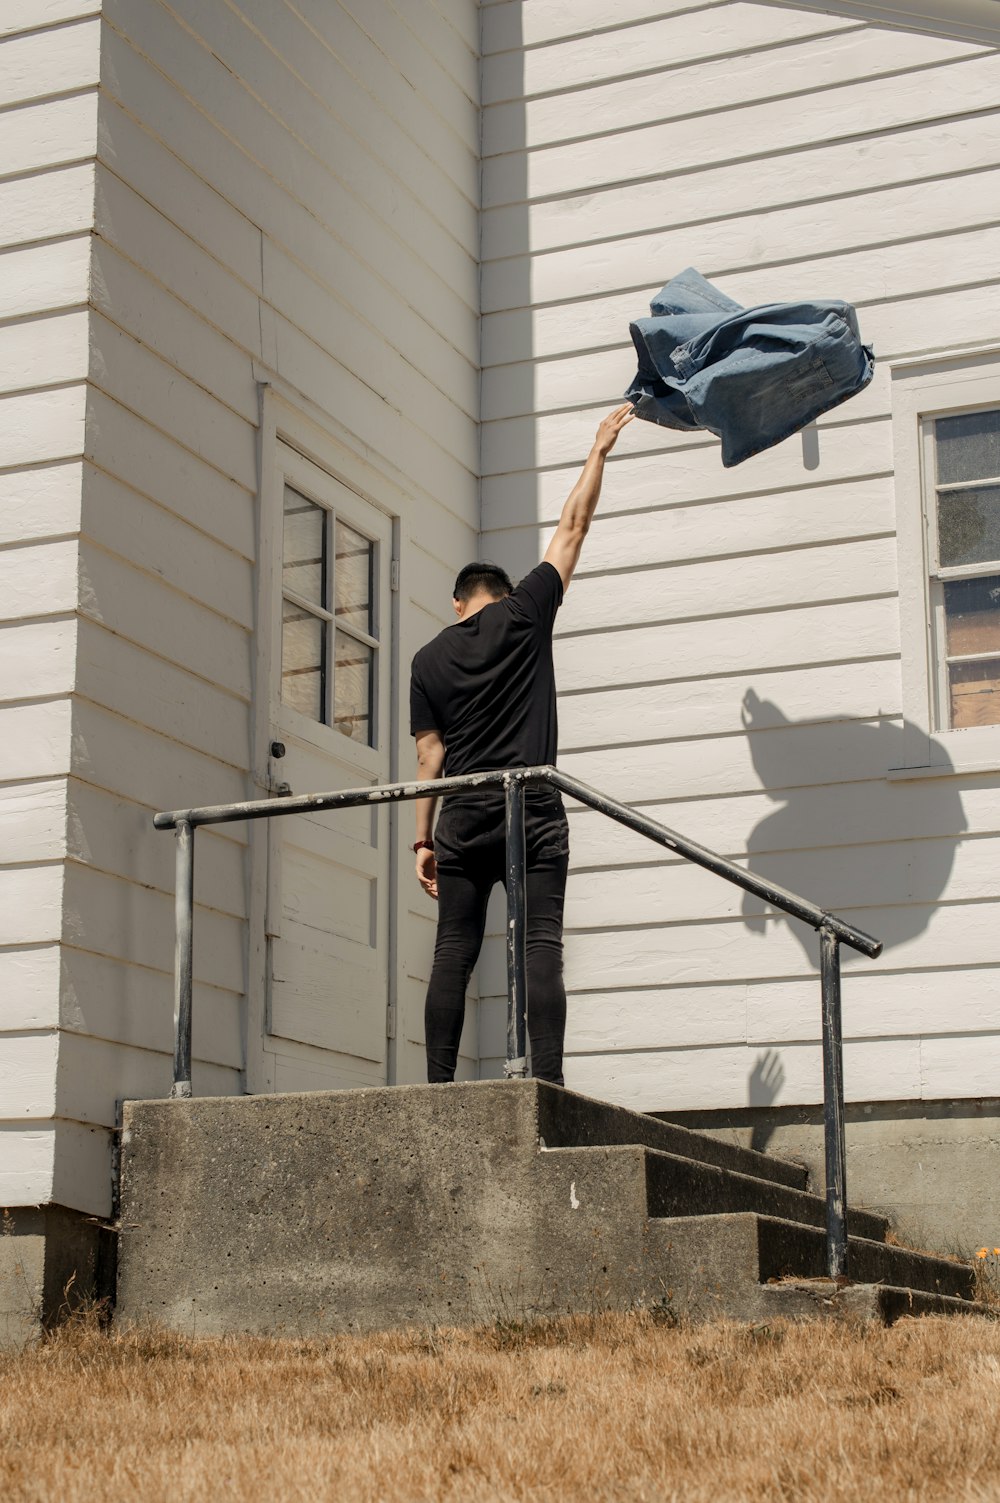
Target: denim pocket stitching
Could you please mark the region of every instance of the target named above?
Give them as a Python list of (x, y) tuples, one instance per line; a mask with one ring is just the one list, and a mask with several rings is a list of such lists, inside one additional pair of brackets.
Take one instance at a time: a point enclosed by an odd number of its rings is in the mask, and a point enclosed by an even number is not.
[(798, 395), (823, 391), (828, 388), (833, 387), (836, 383), (822, 359), (816, 356), (806, 370), (787, 378), (784, 383), (785, 389), (790, 393)]

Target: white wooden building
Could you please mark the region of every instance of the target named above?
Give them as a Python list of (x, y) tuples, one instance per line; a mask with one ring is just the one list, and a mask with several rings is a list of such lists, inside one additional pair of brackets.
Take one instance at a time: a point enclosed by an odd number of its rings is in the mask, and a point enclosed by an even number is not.
[[(847, 1096), (892, 1114), (958, 1114), (978, 1165), (995, 1155), (1000, 1072), (1000, 596), (1000, 5), (997, 0), (909, 0), (908, 5), (756, 0), (324, 0), (7, 0), (0, 10), (0, 810), (0, 1204), (108, 1216), (116, 1103), (166, 1093), (170, 1084), (173, 843), (151, 827), (154, 810), (394, 779), (412, 768), (406, 710), (409, 657), (449, 620), (453, 574), (478, 553), (521, 573), (537, 561), (598, 420), (633, 374), (627, 326), (667, 278), (691, 263), (745, 305), (815, 295), (850, 299), (879, 360), (874, 382), (804, 435), (726, 471), (715, 440), (633, 423), (609, 462), (603, 502), (559, 623), (561, 766), (884, 937), (883, 958), (850, 966), (845, 992)], [(203, 830), (197, 837), (195, 1092), (283, 1091), (418, 1080), (434, 913), (411, 877), (409, 809)], [(815, 958), (807, 935), (593, 814), (576, 811), (568, 913), (569, 1085), (652, 1111), (701, 1115), (813, 1106), (821, 1098)], [(494, 922), (462, 1044), (465, 1076), (498, 1074), (503, 1050), (503, 947)]]

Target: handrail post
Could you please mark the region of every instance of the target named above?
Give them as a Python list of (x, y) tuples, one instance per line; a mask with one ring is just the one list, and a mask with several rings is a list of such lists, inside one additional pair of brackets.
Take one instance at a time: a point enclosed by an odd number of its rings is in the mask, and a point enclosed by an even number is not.
[(527, 1073), (526, 1048), (526, 897), (525, 886), (526, 852), (524, 817), (525, 783), (522, 773), (510, 772), (503, 779), (506, 803), (506, 822), (507, 966), (508, 1000), (506, 1060), (504, 1072), (506, 1078), (524, 1078)]
[(841, 1001), (840, 942), (835, 933), (825, 925), (820, 928), (824, 1097), (824, 1125), (826, 1178), (827, 1274), (832, 1279), (845, 1278), (848, 1272), (848, 1246), (842, 1028)]
[(175, 910), (174, 1023), (174, 1079), (170, 1094), (171, 1099), (186, 1099), (192, 1097), (191, 1040), (193, 973), (194, 827), (189, 820), (179, 819), (176, 824), (175, 843), (176, 867)]

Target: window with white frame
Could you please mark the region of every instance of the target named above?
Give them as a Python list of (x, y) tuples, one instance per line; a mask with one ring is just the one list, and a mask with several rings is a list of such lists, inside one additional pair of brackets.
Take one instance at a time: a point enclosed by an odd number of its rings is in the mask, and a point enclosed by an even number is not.
[(889, 770), (891, 776), (939, 775), (949, 771), (985, 771), (1000, 768), (1000, 348), (982, 348), (893, 362), (891, 372), (904, 749), (900, 765)]
[(1000, 404), (992, 407), (923, 418), (923, 449), (935, 728), (943, 731), (1000, 725)]
[(281, 699), (301, 714), (367, 746), (375, 745), (374, 696), (377, 652), (374, 579), (376, 544), (329, 508), (321, 506), (286, 483), (283, 506), (281, 671)]

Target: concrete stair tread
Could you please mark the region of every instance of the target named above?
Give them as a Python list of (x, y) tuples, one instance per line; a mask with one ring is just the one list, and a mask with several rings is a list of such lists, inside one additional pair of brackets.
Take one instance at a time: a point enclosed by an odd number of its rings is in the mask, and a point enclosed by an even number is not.
[(843, 1319), (868, 1320), (888, 1325), (903, 1317), (970, 1315), (990, 1316), (993, 1312), (986, 1306), (970, 1300), (911, 1288), (881, 1284), (851, 1284), (840, 1286), (825, 1280), (788, 1281), (764, 1289), (764, 1296), (775, 1318), (802, 1318), (803, 1313), (818, 1317), (830, 1316)]
[(806, 1189), (807, 1171), (803, 1165), (721, 1141), (715, 1137), (627, 1108), (618, 1106), (542, 1082), (532, 1082), (538, 1092), (539, 1137), (546, 1148), (643, 1146), (800, 1190)]
[[(795, 1223), (822, 1227), (826, 1226), (826, 1204), (824, 1199), (806, 1191), (773, 1184), (739, 1172), (724, 1171), (713, 1165), (699, 1164), (654, 1150), (647, 1150), (650, 1215), (658, 1216), (679, 1214), (669, 1208), (687, 1191), (709, 1195), (717, 1200), (716, 1211), (750, 1211)], [(889, 1225), (887, 1218), (871, 1211), (848, 1208), (848, 1225), (855, 1233), (876, 1241), (884, 1241)]]
[[(706, 1247), (718, 1247), (726, 1241), (727, 1226), (742, 1222), (741, 1233), (752, 1223), (750, 1244), (756, 1253), (753, 1276), (758, 1284), (781, 1284), (790, 1280), (824, 1281), (826, 1276), (825, 1232), (814, 1226), (750, 1212), (692, 1217), (657, 1218), (658, 1234), (662, 1242), (681, 1235), (692, 1246), (700, 1236)], [(852, 1284), (891, 1287), (956, 1299), (967, 1305), (973, 1299), (975, 1283), (972, 1265), (852, 1234), (848, 1246), (848, 1272)], [(741, 1248), (749, 1244), (746, 1236), (740, 1238)]]
[[(825, 1228), (826, 1214), (825, 1200), (809, 1192), (655, 1148), (632, 1144), (543, 1150), (547, 1154), (567, 1157), (580, 1154), (583, 1166), (587, 1155), (644, 1154), (646, 1174), (647, 1212), (652, 1219), (748, 1212), (809, 1226)], [(848, 1212), (849, 1223), (857, 1233), (875, 1241), (884, 1240), (889, 1225), (886, 1218), (872, 1211), (853, 1209)]]

